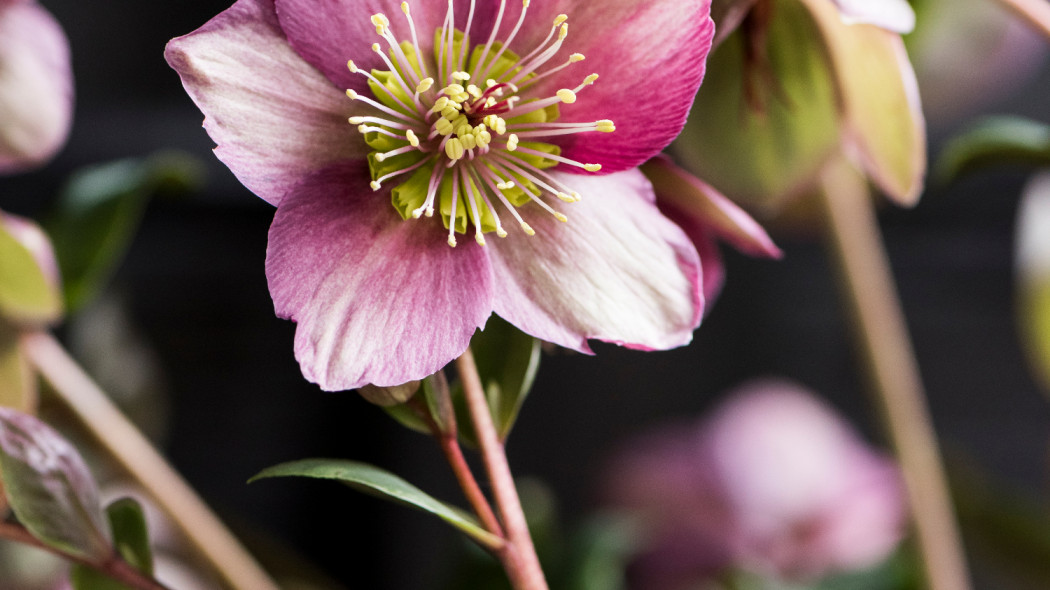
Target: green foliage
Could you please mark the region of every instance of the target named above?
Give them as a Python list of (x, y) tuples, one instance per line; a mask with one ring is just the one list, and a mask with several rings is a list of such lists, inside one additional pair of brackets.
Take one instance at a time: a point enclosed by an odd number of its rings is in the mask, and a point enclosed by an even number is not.
[(979, 121), (952, 139), (944, 149), (939, 158), (935, 170), (935, 177), (939, 182), (948, 183), (968, 173), (988, 167), (1004, 165), (1018, 165), (1034, 167), (1050, 167), (1050, 125), (1012, 116), (992, 116)]
[(61, 313), (62, 305), (55, 286), (48, 279), (30, 251), (24, 246), (5, 228), (0, 219), (0, 318), (5, 318), (16, 323), (42, 323), (56, 320)]
[(125, 159), (84, 169), (75, 174), (64, 189), (56, 207), (45, 225), (52, 240), (63, 278), (66, 305), (71, 311), (81, 307), (99, 292), (122, 260), (140, 223), (148, 200), (157, 194), (185, 192), (200, 184), (202, 177), (201, 166), (197, 160), (185, 154), (168, 152), (141, 159)]
[(72, 445), (51, 428), (34, 417), (8, 408), (0, 408), (0, 478), (4, 483), (7, 498), (16, 516), (34, 537), (48, 545), (95, 563), (103, 561), (112, 554), (106, 525), (99, 502), (97, 485), (82, 458)]
[(35, 398), (35, 380), (19, 347), (17, 330), (4, 320), (0, 318), (0, 406), (18, 409), (24, 411), (30, 410)]
[(348, 460), (326, 459), (306, 459), (281, 464), (268, 468), (251, 478), (250, 482), (272, 477), (304, 477), (339, 481), (357, 490), (379, 498), (408, 506), (435, 515), (466, 534), (481, 545), (494, 547), (503, 543), (499, 538), (485, 530), (472, 516), (457, 508), (439, 501), (396, 475), (372, 465)]
[[(120, 555), (126, 562), (147, 575), (153, 576), (153, 560), (145, 517), (141, 505), (133, 498), (121, 498), (108, 505), (106, 512), (113, 533), (114, 543)], [(72, 568), (70, 580), (74, 590), (134, 590), (121, 583), (114, 580), (94, 569), (80, 565), (76, 565)]]
[(471, 345), (500, 440), (505, 440), (512, 429), (524, 400), (532, 386), (540, 362), (540, 346), (538, 340), (522, 332), (494, 314), (487, 323), (484, 330), (476, 333), (472, 340)]

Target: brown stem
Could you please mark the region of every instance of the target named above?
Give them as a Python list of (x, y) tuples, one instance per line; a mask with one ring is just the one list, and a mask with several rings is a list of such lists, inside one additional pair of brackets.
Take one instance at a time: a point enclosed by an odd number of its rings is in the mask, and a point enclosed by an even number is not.
[(439, 399), (441, 418), (443, 425), (439, 425), (433, 418), (426, 403), (417, 396), (410, 399), (407, 403), (417, 416), (426, 422), (431, 433), (437, 441), (457, 480), (462, 491), (486, 530), (502, 538), (504, 534), (501, 526), (465, 458), (458, 440), (457, 427), (450, 392), (442, 371), (434, 385)]
[(1018, 16), (1039, 33), (1050, 38), (1050, 3), (1045, 0), (998, 0), (1000, 4), (1007, 8)]
[(42, 549), (67, 560), (95, 569), (111, 578), (137, 590), (169, 590), (166, 586), (135, 568), (121, 559), (115, 554), (102, 564), (97, 564), (81, 557), (70, 554), (44, 543), (35, 537), (23, 526), (15, 523), (5, 522), (0, 522), (0, 537), (9, 540)]
[(150, 495), (159, 507), (172, 521), (199, 555), (214, 569), (226, 586), (238, 590), (279, 590), (275, 584), (182, 478), (152, 446), (148, 440), (138, 431), (51, 335), (43, 332), (22, 334), (21, 345), (30, 361), (52, 387), (60, 399), (73, 411), (102, 446)]
[(935, 433), (926, 403), (919, 373), (879, 230), (867, 184), (848, 163), (841, 161), (831, 164), (823, 178), (823, 202), (827, 212), (831, 242), (844, 283), (844, 294), (851, 304), (857, 333), (885, 422), (901, 468), (920, 550), (930, 590), (966, 590), (970, 587), (961, 539), (955, 520)]
[(487, 471), (498, 511), (503, 522), (508, 542), (507, 550), (499, 555), (510, 580), (516, 590), (548, 590), (547, 584), (532, 541), (502, 443), (499, 438), (471, 350), (468, 348), (456, 361), (456, 367), (463, 385), (466, 402), (475, 430), (483, 460)]

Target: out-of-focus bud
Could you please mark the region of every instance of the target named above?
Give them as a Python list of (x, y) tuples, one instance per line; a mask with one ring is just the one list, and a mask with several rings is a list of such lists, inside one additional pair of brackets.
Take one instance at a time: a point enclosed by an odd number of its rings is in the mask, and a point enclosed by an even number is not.
[(1018, 308), (1020, 328), (1024, 341), (1024, 346), (1036, 375), (1040, 380), (1046, 392), (1050, 395), (1050, 173), (1044, 172), (1031, 180), (1025, 190), (1018, 215), (1016, 242), (1017, 246), (1016, 267), (1018, 286)]
[(0, 173), (11, 173), (39, 165), (51, 158), (64, 143), (70, 129), (73, 101), (73, 85), (68, 42), (60, 26), (49, 13), (32, 0), (0, 0)]
[(369, 402), (379, 406), (386, 407), (398, 405), (407, 401), (414, 396), (420, 387), (420, 381), (412, 381), (407, 383), (395, 386), (383, 387), (369, 384), (358, 389), (359, 394)]
[(809, 195), (818, 187), (822, 171), (833, 158), (849, 157), (885, 195), (903, 205), (914, 204), (921, 191), (926, 164), (925, 128), (914, 74), (897, 30), (907, 29), (914, 17), (906, 2), (858, 2), (842, 0), (837, 4), (823, 0), (757, 0), (737, 28), (709, 57), (707, 74), (683, 133), (674, 145), (682, 164), (751, 212), (769, 217), (777, 214), (792, 201)]
[(55, 321), (61, 316), (62, 306), (57, 263), (48, 238), (38, 226), (28, 220), (0, 212), (0, 318), (18, 326), (43, 324)]
[(784, 582), (808, 582), (833, 573), (869, 568), (886, 558), (901, 540), (905, 516), (902, 486), (898, 472), (890, 461), (867, 446), (842, 418), (804, 389), (786, 382), (753, 382), (731, 393), (727, 401), (702, 423), (661, 429), (628, 445), (604, 480), (613, 503), (639, 513), (649, 541), (634, 566), (638, 588), (665, 590), (696, 586), (738, 568)]

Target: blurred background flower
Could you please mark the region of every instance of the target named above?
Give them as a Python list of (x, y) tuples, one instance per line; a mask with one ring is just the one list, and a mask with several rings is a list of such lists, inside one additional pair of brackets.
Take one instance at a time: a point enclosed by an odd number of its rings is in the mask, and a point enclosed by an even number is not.
[(867, 445), (841, 416), (801, 386), (781, 381), (755, 381), (737, 388), (706, 419), (694, 424), (666, 425), (625, 444), (606, 475), (604, 488), (613, 504), (638, 514), (645, 540), (631, 571), (632, 587), (647, 590), (676, 590), (699, 587), (725, 578), (737, 569), (751, 572), (771, 581), (812, 582), (831, 574), (870, 568), (888, 557), (903, 536), (905, 513), (902, 486), (897, 469), (887, 457)]

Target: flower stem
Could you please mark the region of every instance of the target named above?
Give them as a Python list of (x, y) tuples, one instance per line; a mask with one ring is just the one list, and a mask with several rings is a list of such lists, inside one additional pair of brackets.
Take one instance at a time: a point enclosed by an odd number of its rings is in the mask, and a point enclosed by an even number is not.
[(212, 567), (228, 587), (238, 590), (279, 590), (276, 585), (189, 486), (128, 420), (50, 334), (43, 332), (31, 332), (21, 336), (21, 345), (31, 363), (98, 441), (128, 473), (144, 488), (206, 562)]
[(845, 295), (851, 304), (858, 336), (890, 438), (900, 464), (929, 588), (933, 590), (967, 590), (970, 586), (960, 535), (953, 514), (953, 510), (934, 430), (927, 406), (919, 373), (878, 226), (866, 181), (845, 161), (831, 163), (823, 178), (822, 196), (828, 219), (831, 242), (844, 283)]
[(1050, 3), (1045, 0), (999, 0), (999, 3), (1016, 14), (1035, 30), (1050, 39)]
[(77, 556), (69, 554), (55, 547), (50, 546), (36, 538), (23, 526), (15, 523), (7, 522), (0, 522), (0, 537), (47, 551), (69, 561), (93, 568), (115, 580), (136, 590), (169, 590), (166, 586), (130, 565), (115, 554), (102, 564), (96, 564)]
[(493, 492), (494, 499), (506, 532), (507, 548), (499, 556), (515, 590), (547, 590), (547, 584), (536, 553), (506, 457), (504, 444), (500, 442), (472, 352), (469, 348), (456, 360), (456, 367), (463, 385), (465, 399), (475, 430), (483, 460)]

